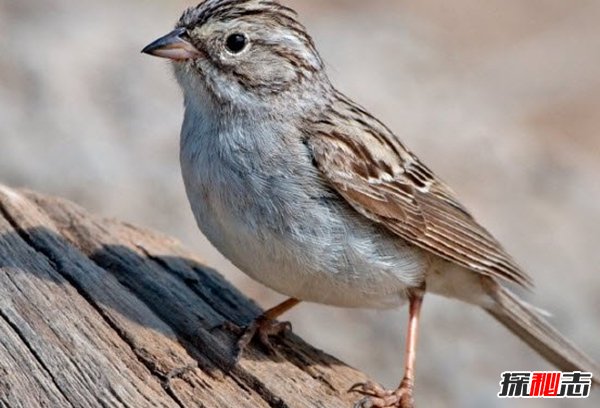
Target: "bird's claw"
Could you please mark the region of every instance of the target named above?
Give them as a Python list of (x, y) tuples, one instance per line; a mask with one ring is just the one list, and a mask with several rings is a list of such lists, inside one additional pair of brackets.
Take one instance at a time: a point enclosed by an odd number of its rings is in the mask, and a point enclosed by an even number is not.
[(358, 383), (353, 385), (348, 392), (355, 393), (365, 396), (355, 404), (353, 408), (414, 408), (414, 403), (412, 395), (412, 388), (407, 385), (403, 385), (395, 391), (387, 390), (379, 385), (372, 382), (367, 382), (363, 383)]
[(236, 334), (239, 338), (236, 344), (235, 357), (236, 363), (240, 359), (244, 351), (252, 341), (253, 339), (257, 339), (267, 352), (272, 355), (278, 355), (278, 351), (273, 345), (270, 338), (274, 336), (283, 336), (292, 330), (291, 322), (279, 322), (268, 318), (264, 316), (260, 316), (247, 326), (239, 326), (230, 322), (223, 323), (220, 328)]

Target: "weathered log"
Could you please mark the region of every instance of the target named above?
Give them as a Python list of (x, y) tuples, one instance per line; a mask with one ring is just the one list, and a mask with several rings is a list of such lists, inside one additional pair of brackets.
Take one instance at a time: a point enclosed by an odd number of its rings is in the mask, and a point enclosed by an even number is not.
[(68, 201), (0, 186), (0, 407), (9, 407), (329, 407), (349, 408), (354, 397), (345, 392), (353, 383), (366, 380), (365, 375), (312, 347), (293, 335), (279, 341), (279, 356), (266, 355), (260, 347), (250, 348), (238, 364), (232, 365), (235, 336), (215, 327), (227, 321), (243, 326), (261, 311), (256, 305), (174, 240), (118, 221), (94, 216)]

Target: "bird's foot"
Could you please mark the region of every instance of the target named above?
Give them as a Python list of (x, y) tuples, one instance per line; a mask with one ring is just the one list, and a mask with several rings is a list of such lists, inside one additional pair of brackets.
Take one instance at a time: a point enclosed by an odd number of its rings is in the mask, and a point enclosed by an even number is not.
[(349, 392), (357, 393), (365, 397), (355, 403), (354, 408), (414, 408), (413, 391), (412, 382), (404, 380), (398, 389), (394, 390), (387, 390), (379, 385), (372, 382), (360, 383), (356, 384), (350, 388)]
[(261, 315), (247, 326), (241, 327), (229, 322), (222, 325), (223, 328), (240, 336), (236, 344), (235, 357), (236, 363), (240, 359), (244, 351), (252, 341), (254, 339), (258, 340), (268, 353), (272, 355), (278, 355), (277, 349), (273, 345), (271, 341), (271, 337), (278, 336), (282, 336), (291, 331), (292, 327), (289, 322), (280, 322)]

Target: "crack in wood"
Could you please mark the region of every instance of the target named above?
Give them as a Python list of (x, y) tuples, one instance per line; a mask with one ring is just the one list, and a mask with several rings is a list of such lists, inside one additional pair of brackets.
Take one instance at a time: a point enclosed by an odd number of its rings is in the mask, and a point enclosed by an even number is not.
[[(165, 391), (180, 408), (186, 408), (185, 404), (183, 404), (170, 385), (171, 378), (157, 370), (155, 364), (151, 361), (147, 361), (123, 331), (88, 294), (79, 284), (76, 280), (71, 278), (68, 273), (63, 271), (59, 261), (57, 261), (44, 245), (36, 242), (35, 237), (31, 235), (19, 225), (1, 201), (0, 203), (0, 212), (27, 245), (47, 260), (53, 270), (69, 283), (84, 300), (100, 315), (102, 319), (130, 349), (132, 353), (141, 364), (147, 368), (150, 374), (156, 378), (165, 390)], [(0, 310), (0, 314), (15, 331), (45, 370), (51, 377), (54, 383), (65, 398), (70, 402), (62, 390), (58, 385), (55, 378), (51, 376), (51, 372), (40, 357), (31, 347), (27, 342), (25, 337), (18, 331), (18, 327), (12, 324)], [(119, 396), (111, 389), (113, 396), (126, 406)]]
[[(52, 383), (62, 397), (68, 402), (71, 407), (74, 405), (63, 391), (57, 381), (52, 372), (39, 355), (35, 349), (29, 342), (27, 338), (23, 334), (17, 325), (14, 324), (0, 307), (0, 316), (6, 323), (10, 327), (37, 362), (45, 373), (50, 379)], [(0, 212), (4, 213), (0, 204)]]
[(268, 403), (270, 408), (291, 408), (282, 399), (269, 390), (265, 384), (257, 378), (249, 373), (241, 369), (235, 368), (231, 374), (236, 374), (231, 376), (240, 387), (250, 387), (250, 389), (257, 393)]

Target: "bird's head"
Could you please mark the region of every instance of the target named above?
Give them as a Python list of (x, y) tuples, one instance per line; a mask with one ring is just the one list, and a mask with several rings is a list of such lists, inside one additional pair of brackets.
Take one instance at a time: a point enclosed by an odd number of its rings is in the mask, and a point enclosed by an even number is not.
[(322, 61), (311, 38), (302, 24), (298, 22), (296, 12), (276, 1), (268, 0), (206, 0), (197, 6), (187, 9), (178, 21), (174, 30), (144, 48), (143, 52), (154, 56), (167, 58), (173, 61), (177, 78), (183, 88), (187, 98), (210, 97), (220, 102), (240, 106), (247, 104), (270, 104), (276, 99), (280, 102), (314, 98), (316, 86), (329, 86)]

